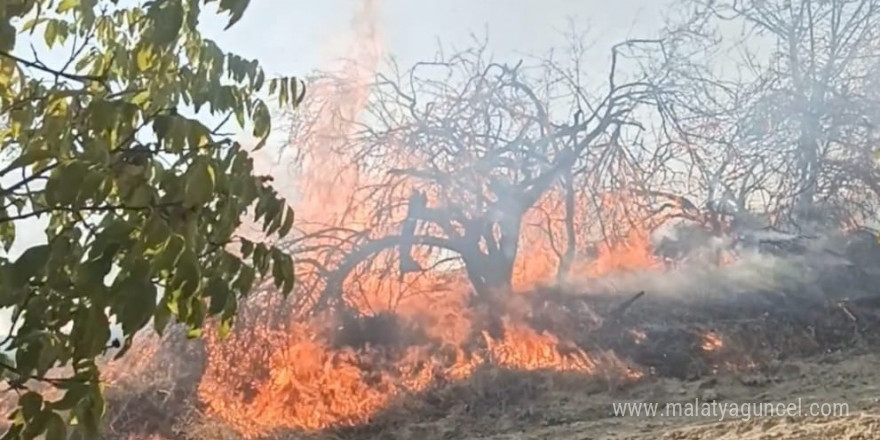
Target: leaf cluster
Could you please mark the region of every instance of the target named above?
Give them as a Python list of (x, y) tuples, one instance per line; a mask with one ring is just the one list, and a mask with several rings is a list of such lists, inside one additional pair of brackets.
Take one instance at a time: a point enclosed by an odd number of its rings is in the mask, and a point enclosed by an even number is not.
[[(0, 8), (0, 307), (12, 309), (15, 328), (3, 343), (15, 356), (0, 362), (0, 371), (12, 386), (23, 391), (5, 439), (66, 438), (68, 423), (75, 423), (89, 437), (95, 436), (104, 407), (96, 359), (109, 348), (112, 322), (120, 323), (124, 337), (120, 356), (131, 344), (133, 335), (151, 323), (160, 334), (172, 320), (186, 324), (192, 336), (198, 336), (208, 317), (220, 317), (222, 331), (228, 331), (239, 301), (262, 276), (271, 276), (285, 293), (293, 288), (292, 258), (274, 247), (241, 239), (234, 234), (250, 210), (266, 235), (290, 233), (295, 215), (267, 180), (255, 174), (253, 161), (242, 146), (181, 108), (248, 127), (263, 147), (272, 128), (267, 97), (277, 97), (280, 105), (296, 106), (305, 92), (296, 78), (268, 78), (257, 62), (226, 52), (198, 32), (197, 25), (211, 3), (229, 16), (229, 27), (241, 20), (249, 0), (179, 0), (139, 1), (127, 8), (112, 0), (4, 0)], [(21, 48), (32, 35), (40, 36), (49, 49), (71, 52), (64, 66), (49, 66)], [(37, 218), (46, 222), (45, 244), (15, 243), (18, 229), (32, 226)], [(58, 402), (45, 401), (39, 393), (22, 389), (32, 380), (46, 381), (66, 392)], [(73, 371), (68, 378), (51, 378), (46, 375), (61, 366)], [(10, 254), (14, 244), (25, 249), (16, 256)], [(230, 250), (239, 241), (242, 253)]]

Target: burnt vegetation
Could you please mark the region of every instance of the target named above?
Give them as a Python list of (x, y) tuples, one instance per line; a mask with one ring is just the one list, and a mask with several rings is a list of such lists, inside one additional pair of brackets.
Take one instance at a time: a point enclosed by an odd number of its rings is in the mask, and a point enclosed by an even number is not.
[[(292, 322), (318, 322), (332, 349), (369, 374), (409, 356), (411, 347), (442, 355), (448, 365), (503, 339), (509, 323), (523, 324), (538, 333), (555, 335), (558, 352), (612, 357), (621, 374), (639, 370), (639, 381), (658, 376), (690, 380), (727, 371), (760, 371), (786, 359), (846, 350), (876, 350), (880, 341), (880, 298), (872, 287), (880, 280), (880, 252), (873, 229), (877, 220), (880, 173), (875, 163), (880, 117), (880, 60), (880, 0), (682, 1), (684, 14), (655, 39), (633, 39), (613, 46), (600, 73), (579, 37), (551, 56), (508, 63), (492, 59), (486, 42), (404, 68), (390, 62), (366, 82), (361, 112), (339, 110), (341, 99), (352, 99), (352, 77), (327, 71), (310, 78), (313, 98), (288, 119), (292, 141), (280, 157), (308, 187), (325, 187), (327, 216), (298, 221), (294, 238), (278, 244), (294, 254), (298, 281), (291, 297), (281, 300), (268, 287), (241, 306), (231, 335), (238, 347), (218, 355), (225, 363), (250, 368), (229, 381), (268, 382), (273, 357), (288, 341), (265, 335), (292, 331)], [(638, 232), (651, 241), (652, 258), (673, 277), (689, 278), (688, 265), (707, 269), (692, 276), (695, 281), (665, 287), (626, 282), (611, 288), (595, 280), (614, 271), (593, 270), (590, 263), (630, 242)], [(445, 321), (423, 310), (401, 312), (413, 298), (461, 287), (466, 279), (470, 327), (464, 337), (437, 336)], [(502, 388), (526, 402), (543, 388), (518, 373), (492, 376), (492, 392), (473, 386), (468, 412)], [(440, 417), (449, 404), (448, 385), (456, 379), (438, 374), (436, 384), (409, 397), (426, 417)], [(375, 434), (400, 420), (383, 413), (373, 425), (328, 429), (331, 434)], [(745, 261), (759, 257), (769, 272), (746, 269), (723, 258)], [(765, 284), (719, 275), (727, 271), (775, 279)], [(721, 25), (745, 34), (737, 43), (721, 35)], [(732, 69), (718, 69), (718, 53), (730, 54)], [(531, 293), (513, 298), (510, 293), (519, 289)]]

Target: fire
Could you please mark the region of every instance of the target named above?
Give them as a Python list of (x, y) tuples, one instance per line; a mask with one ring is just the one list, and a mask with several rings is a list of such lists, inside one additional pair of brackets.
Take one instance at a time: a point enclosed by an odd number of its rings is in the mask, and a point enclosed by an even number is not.
[[(290, 333), (285, 345), (270, 356), (269, 377), (260, 383), (256, 383), (253, 390), (243, 390), (233, 396), (228, 390), (212, 388), (216, 386), (224, 387), (223, 383), (203, 382), (199, 391), (205, 404), (244, 435), (255, 435), (281, 427), (315, 430), (328, 427), (332, 424), (346, 425), (362, 422), (366, 416), (384, 407), (397, 394), (390, 378), (380, 374), (376, 377), (367, 377), (367, 373), (358, 367), (357, 353), (349, 351), (333, 351), (323, 342), (311, 339), (311, 329), (305, 326)], [(210, 365), (223, 365), (222, 359), (216, 359)]]
[(703, 339), (702, 348), (705, 351), (716, 351), (722, 348), (724, 345), (722, 338), (717, 333), (713, 332), (708, 332), (703, 335)]
[(628, 333), (632, 336), (633, 340), (636, 344), (640, 344), (644, 342), (647, 338), (647, 334), (643, 331), (639, 330), (629, 330)]
[[(249, 370), (225, 362), (223, 351), (217, 349), (237, 341), (217, 341), (204, 376), (215, 380), (203, 380), (199, 390), (202, 400), (214, 413), (245, 436), (254, 437), (278, 428), (315, 430), (336, 426), (355, 425), (369, 421), (372, 415), (387, 407), (398, 396), (425, 390), (439, 381), (454, 381), (467, 379), (479, 366), (488, 362), (499, 367), (523, 370), (555, 370), (591, 373), (596, 366), (588, 354), (580, 350), (564, 354), (560, 350), (558, 337), (547, 333), (541, 333), (505, 318), (504, 338), (496, 340), (484, 332), (487, 349), (485, 355), (466, 352), (461, 346), (449, 344), (444, 347), (409, 347), (396, 359), (381, 348), (359, 350), (334, 348), (317, 334), (318, 325), (301, 325), (288, 331), (280, 348), (270, 354), (267, 377), (261, 381), (255, 379)], [(249, 384), (246, 388), (230, 389), (232, 384)]]
[[(197, 394), (209, 413), (251, 438), (282, 428), (310, 431), (365, 423), (401, 395), (421, 392), (444, 382), (466, 380), (482, 365), (519, 370), (554, 370), (596, 375), (601, 361), (558, 334), (535, 330), (529, 323), (528, 291), (534, 286), (553, 282), (556, 277), (576, 275), (595, 277), (617, 271), (659, 268), (648, 241), (651, 225), (630, 221), (638, 216), (624, 209), (632, 204), (628, 196), (605, 194), (598, 210), (577, 209), (574, 220), (578, 225), (607, 224), (616, 225), (595, 248), (595, 255), (577, 255), (566, 273), (558, 274), (561, 258), (558, 245), (566, 229), (565, 219), (556, 215), (565, 196), (560, 188), (551, 190), (525, 215), (512, 277), (513, 292), (503, 292), (500, 335), (482, 329), (486, 318), (470, 304), (472, 286), (460, 268), (441, 268), (419, 273), (399, 274), (400, 252), (385, 249), (369, 262), (356, 264), (339, 284), (346, 307), (373, 320), (356, 321), (327, 312), (315, 317), (302, 313), (287, 316), (282, 310), (306, 311), (320, 300), (314, 297), (296, 298), (302, 301), (293, 308), (268, 295), (257, 296), (241, 311), (238, 323), (230, 338), (220, 342), (212, 331), (206, 334), (207, 362)], [(366, 0), (358, 20), (356, 63), (348, 64), (342, 73), (346, 89), (319, 82), (310, 88), (310, 100), (319, 102), (291, 142), (303, 146), (305, 168), (295, 180), (297, 227), (304, 235), (321, 233), (297, 259), (298, 287), (318, 293), (330, 283), (317, 266), (340, 267), (348, 256), (361, 250), (347, 237), (355, 229), (374, 239), (396, 234), (407, 213), (403, 202), (416, 189), (423, 191), (430, 207), (442, 196), (429, 186), (417, 188), (407, 181), (390, 190), (381, 207), (367, 190), (388, 176), (387, 168), (371, 174), (354, 166), (368, 158), (352, 157), (349, 141), (356, 128), (339, 121), (354, 120), (367, 104), (371, 78), (382, 50), (375, 27), (376, 4)], [(425, 158), (386, 145), (389, 154), (380, 159), (401, 168)], [(435, 251), (413, 247), (413, 259), (425, 269), (441, 258)], [(603, 232), (594, 227), (580, 231), (574, 241), (577, 248), (587, 248), (591, 238)], [(642, 373), (615, 363), (614, 372), (627, 380), (638, 379)], [(586, 189), (575, 194), (578, 207), (590, 206)], [(345, 344), (333, 339), (343, 335), (350, 336)], [(477, 330), (483, 341), (473, 339)], [(601, 215), (603, 222), (591, 221)]]
[(588, 276), (598, 277), (615, 272), (638, 269), (642, 270), (660, 268), (660, 261), (652, 254), (649, 235), (644, 228), (639, 227), (633, 229), (623, 240), (613, 243), (602, 243), (595, 261), (591, 262), (587, 270)]
[(581, 350), (577, 350), (573, 353), (565, 355), (561, 353), (558, 347), (559, 341), (557, 337), (545, 332), (539, 333), (529, 327), (511, 324), (509, 319), (505, 319), (505, 338), (500, 341), (496, 341), (484, 331), (483, 336), (486, 340), (494, 364), (502, 367), (530, 371), (548, 369), (589, 373), (595, 369), (595, 365), (588, 355)]

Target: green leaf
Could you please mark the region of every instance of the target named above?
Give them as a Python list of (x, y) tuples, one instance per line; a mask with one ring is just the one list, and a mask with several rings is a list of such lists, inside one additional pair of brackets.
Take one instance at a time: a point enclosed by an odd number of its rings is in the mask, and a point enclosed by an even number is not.
[(285, 219), (278, 232), (280, 236), (285, 237), (289, 234), (293, 226), (295, 218), (295, 213), (292, 208), (288, 207), (286, 211)]
[(138, 106), (142, 106), (150, 101), (152, 94), (149, 90), (143, 90), (132, 96), (131, 103)]
[(178, 297), (187, 300), (199, 289), (201, 276), (201, 272), (197, 256), (189, 248), (184, 248), (181, 254), (169, 286)]
[(90, 201), (95, 205), (99, 205), (106, 201), (106, 197), (103, 190), (103, 185), (111, 185), (109, 176), (100, 169), (90, 169), (82, 180), (77, 193), (76, 202), (79, 205), (84, 205)]
[(171, 309), (167, 305), (166, 301), (163, 300), (155, 309), (153, 320), (154, 325), (154, 329), (160, 336), (164, 334), (164, 331), (170, 321), (172, 313)]
[(214, 278), (209, 283), (206, 289), (210, 297), (210, 304), (208, 312), (209, 314), (214, 315), (220, 314), (226, 307), (228, 299), (231, 295), (228, 283), (219, 278)]
[(157, 290), (149, 275), (149, 268), (146, 260), (140, 260), (133, 265), (137, 266), (120, 280), (118, 279), (113, 288), (115, 300), (113, 310), (122, 326), (123, 334), (127, 336), (132, 335), (145, 326), (154, 315), (157, 299)]
[(67, 440), (67, 425), (61, 416), (56, 413), (50, 413), (46, 422), (45, 440)]
[(288, 78), (290, 94), (292, 98), (289, 104), (294, 107), (299, 104), (303, 97), (299, 93), (299, 81), (295, 78)]
[(68, 11), (80, 6), (80, 0), (62, 0), (58, 6), (57, 11), (60, 14)]
[(56, 41), (58, 34), (58, 22), (54, 20), (48, 20), (46, 26), (44, 36), (45, 44), (51, 49)]
[(72, 382), (66, 387), (68, 387), (62, 398), (56, 401), (48, 403), (48, 406), (52, 409), (60, 411), (69, 411), (76, 407), (80, 401), (87, 397), (89, 390), (88, 385), (77, 382)]
[(46, 193), (47, 201), (52, 205), (69, 205), (76, 202), (82, 184), (89, 172), (89, 167), (87, 163), (79, 160), (75, 160), (66, 163), (55, 170), (51, 175), (46, 185)]
[(29, 391), (20, 396), (18, 402), (24, 416), (26, 420), (34, 417), (42, 411), (43, 403), (43, 396), (33, 391)]
[(36, 361), (36, 374), (39, 376), (45, 376), (46, 374), (60, 359), (64, 355), (62, 343), (58, 339), (47, 334), (40, 348), (39, 355)]
[(239, 295), (244, 296), (248, 294), (253, 286), (256, 276), (254, 268), (247, 265), (242, 265), (237, 278), (233, 283), (233, 287), (238, 291)]
[(248, 7), (250, 0), (220, 0), (220, 5), (219, 9), (221, 12), (226, 11), (230, 11), (230, 20), (224, 30), (228, 30), (238, 22), (242, 18), (246, 8)]
[(254, 243), (251, 241), (243, 238), (240, 239), (241, 243), (241, 249), (242, 257), (246, 259), (250, 257), (254, 250)]
[(212, 166), (207, 160), (201, 159), (196, 159), (185, 176), (184, 199), (184, 205), (188, 207), (196, 207), (201, 206), (209, 202), (212, 198), (214, 193), (215, 179), (215, 173)]
[(74, 315), (73, 325), (70, 335), (74, 347), (73, 354), (76, 359), (88, 359), (93, 358), (103, 353), (110, 338), (109, 320), (103, 309), (92, 307), (82, 307), (77, 310)]
[(17, 284), (26, 282), (33, 277), (36, 277), (44, 271), (46, 263), (50, 253), (50, 247), (44, 244), (31, 247), (24, 251), (15, 262), (12, 267), (14, 276)]
[(136, 54), (136, 66), (140, 72), (145, 72), (150, 70), (153, 65), (154, 55), (152, 51), (149, 47), (141, 47)]
[(14, 160), (11, 166), (16, 168), (28, 166), (39, 161), (43, 161), (52, 157), (53, 157), (53, 153), (49, 149), (47, 144), (43, 142), (29, 142), (25, 147), (23, 153)]
[(271, 129), (271, 116), (268, 108), (263, 101), (258, 101), (254, 108), (253, 115), (254, 126), (253, 135), (258, 138), (265, 138), (269, 133)]
[(274, 247), (271, 252), (272, 264), (272, 274), (275, 286), (281, 289), (283, 295), (289, 294), (293, 287), (292, 262), (284, 252)]
[(190, 313), (187, 320), (189, 327), (195, 329), (201, 329), (203, 326), (207, 315), (207, 311), (202, 298), (197, 297), (193, 297), (190, 302)]
[(152, 261), (152, 269), (154, 272), (171, 271), (175, 268), (185, 248), (186, 243), (183, 237), (178, 234), (171, 234), (165, 241), (162, 247)]
[(218, 328), (218, 334), (220, 339), (224, 339), (228, 337), (230, 333), (231, 329), (231, 323), (232, 325), (231, 319), (222, 319)]
[[(6, 52), (10, 52), (14, 49), (15, 45), (16, 37), (16, 29), (12, 24), (5, 20), (0, 20), (0, 50)], [(1, 84), (4, 81), (0, 81)]]
[(14, 242), (16, 235), (15, 222), (11, 220), (8, 220), (9, 216), (8, 209), (3, 209), (0, 213), (0, 245), (5, 252), (9, 252)]
[[(305, 83), (301, 83), (297, 78), (291, 78), (291, 82), (293, 83), (293, 90), (294, 100), (291, 104), (295, 107), (299, 106), (304, 100), (306, 96), (306, 87)], [(297, 96), (297, 92), (301, 87), (301, 90)]]
[(89, 393), (80, 401), (73, 410), (79, 430), (83, 433), (86, 438), (98, 438), (99, 432), (99, 424), (104, 411), (104, 401), (99, 389), (96, 387), (89, 390)]
[(164, 46), (173, 42), (179, 38), (183, 20), (184, 10), (180, 0), (167, 0), (154, 3), (148, 14), (153, 20), (154, 31), (152, 35), (152, 42), (158, 46)]
[(186, 337), (189, 339), (196, 339), (201, 337), (203, 332), (201, 328), (190, 328), (187, 330)]

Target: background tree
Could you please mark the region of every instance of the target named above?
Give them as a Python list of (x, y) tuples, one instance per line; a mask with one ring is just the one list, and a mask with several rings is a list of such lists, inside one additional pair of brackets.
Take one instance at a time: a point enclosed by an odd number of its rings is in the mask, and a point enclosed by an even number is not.
[(679, 78), (680, 93), (671, 105), (676, 109), (677, 134), (670, 135), (689, 147), (690, 162), (704, 174), (703, 180), (729, 192), (743, 210), (749, 205), (764, 212), (773, 225), (798, 229), (807, 226), (853, 226), (875, 216), (880, 177), (872, 163), (879, 135), (876, 129), (880, 112), (880, 94), (874, 73), (880, 62), (880, 2), (873, 0), (758, 0), (681, 1), (683, 18), (670, 24), (670, 35), (678, 52), (673, 75)]
[[(6, 438), (66, 438), (67, 424), (73, 421), (89, 439), (94, 437), (104, 408), (97, 360), (110, 343), (111, 322), (122, 325), (124, 354), (136, 333), (151, 322), (160, 334), (172, 319), (186, 324), (195, 337), (209, 316), (221, 316), (220, 331), (228, 331), (240, 296), (247, 295), (258, 276), (273, 275), (277, 288), (289, 293), (293, 282), (291, 257), (273, 247), (242, 239), (235, 234), (249, 208), (266, 236), (290, 232), (294, 215), (265, 179), (254, 174), (253, 163), (242, 146), (195, 116), (203, 110), (224, 122), (234, 118), (242, 128), (249, 125), (262, 148), (270, 131), (269, 107), (259, 96), (265, 89), (283, 105), (300, 103), (303, 94), (295, 78), (268, 78), (257, 63), (223, 51), (196, 29), (204, 7), (213, 3), (230, 15), (229, 27), (241, 19), (247, 0), (195, 1), (173, 0), (138, 2), (124, 8), (114, 0), (11, 0), (0, 3), (0, 245), (0, 306), (13, 309), (13, 329), (3, 343), (15, 356), (0, 363), (3, 375), (21, 397)], [(70, 56), (62, 65), (50, 66), (24, 47), (27, 34), (42, 35), (47, 48), (69, 50)], [(45, 243), (15, 243), (17, 228), (32, 227), (34, 219), (46, 219)], [(32, 380), (48, 382), (66, 393), (54, 402), (27, 388)], [(14, 243), (25, 250), (18, 255), (8, 254)]]

